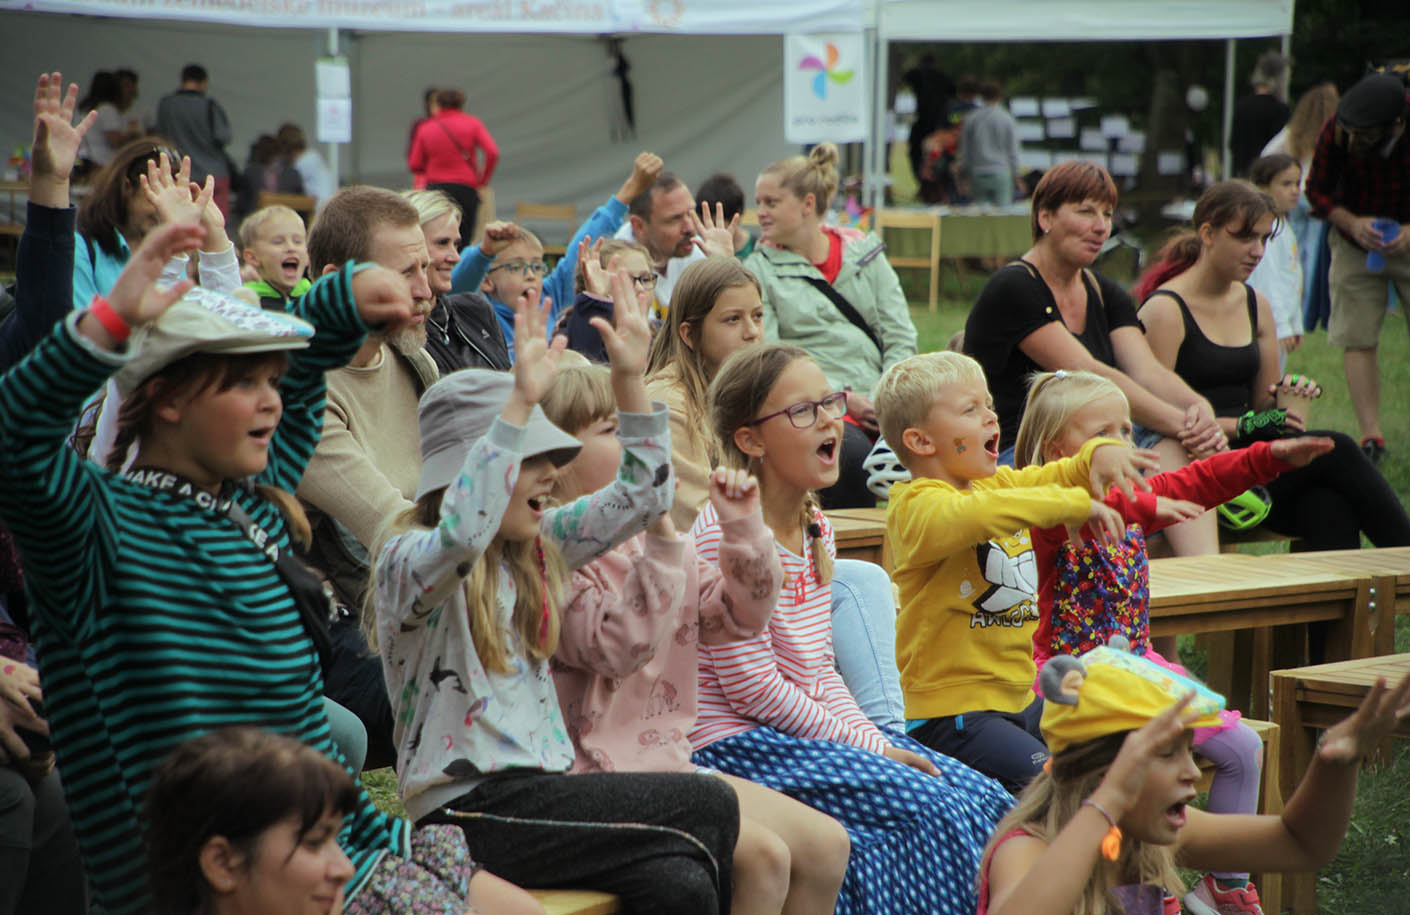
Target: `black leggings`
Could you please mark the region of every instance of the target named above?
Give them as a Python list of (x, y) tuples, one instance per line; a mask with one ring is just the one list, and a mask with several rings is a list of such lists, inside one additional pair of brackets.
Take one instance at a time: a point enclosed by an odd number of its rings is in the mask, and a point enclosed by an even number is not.
[(461, 249), (468, 247), (474, 243), (473, 233), (481, 199), (477, 189), (468, 185), (449, 183), (433, 183), (427, 185), (427, 190), (437, 190), (445, 193), (457, 202), (462, 211), (460, 226), (460, 238), (456, 248)]
[(1316, 459), (1304, 467), (1286, 472), (1267, 485), (1272, 501), (1272, 508), (1264, 524), (1272, 531), (1301, 537), (1300, 550), (1360, 549), (1362, 531), (1376, 547), (1410, 546), (1410, 520), (1393, 489), (1352, 438), (1340, 432), (1312, 431), (1305, 434), (1331, 437), (1335, 444), (1333, 451)]
[(730, 906), (732, 860), (739, 827), (738, 801), (731, 786), (717, 776), (661, 773), (591, 773), (568, 775), (537, 772), (498, 774), (416, 824), (453, 823), (462, 828), (475, 861), (497, 876), (526, 887), (594, 889), (620, 895), (626, 914), (727, 915)]

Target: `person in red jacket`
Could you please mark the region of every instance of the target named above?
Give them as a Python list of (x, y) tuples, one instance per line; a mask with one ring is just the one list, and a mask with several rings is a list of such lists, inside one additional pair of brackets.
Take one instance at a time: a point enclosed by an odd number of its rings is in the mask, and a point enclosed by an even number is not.
[(444, 191), (460, 204), (463, 214), (460, 230), (460, 247), (471, 245), (480, 200), (478, 189), (488, 184), (499, 159), (499, 150), (492, 136), (479, 119), (464, 112), (465, 94), (457, 89), (440, 89), (435, 92), (435, 112), (416, 127), (408, 157), (408, 167), (415, 174), (424, 176), (425, 188)]

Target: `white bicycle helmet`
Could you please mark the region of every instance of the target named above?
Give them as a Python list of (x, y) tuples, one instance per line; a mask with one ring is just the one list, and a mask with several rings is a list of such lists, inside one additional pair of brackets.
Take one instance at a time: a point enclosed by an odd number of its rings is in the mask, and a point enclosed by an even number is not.
[(888, 499), (891, 486), (896, 482), (912, 480), (911, 473), (901, 465), (894, 452), (887, 444), (883, 438), (879, 437), (862, 464), (867, 472), (867, 487), (879, 499)]

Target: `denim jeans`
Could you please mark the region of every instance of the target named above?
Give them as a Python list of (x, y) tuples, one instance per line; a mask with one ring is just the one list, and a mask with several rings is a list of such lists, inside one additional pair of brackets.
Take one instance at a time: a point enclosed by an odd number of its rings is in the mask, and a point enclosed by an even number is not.
[(904, 731), (904, 703), (895, 656), (895, 630), (896, 608), (892, 583), (886, 571), (876, 564), (859, 560), (838, 559), (835, 564), (832, 585), (832, 615), (834, 648), (838, 670), (862, 710), (878, 727)]

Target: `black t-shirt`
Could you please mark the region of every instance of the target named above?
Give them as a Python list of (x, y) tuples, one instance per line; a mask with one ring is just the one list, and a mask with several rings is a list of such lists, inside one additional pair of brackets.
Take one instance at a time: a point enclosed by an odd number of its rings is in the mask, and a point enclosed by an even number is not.
[[(1021, 263), (1004, 267), (990, 278), (972, 308), (965, 327), (964, 351), (983, 366), (1001, 426), (1000, 449), (1013, 445), (1026, 397), (1030, 374), (1045, 370), (1019, 349), (1019, 344), (1036, 330), (1051, 322), (1062, 321), (1057, 303), (1046, 283)], [(1095, 358), (1111, 366), (1117, 367), (1109, 332), (1124, 326), (1140, 327), (1132, 299), (1117, 283), (1086, 270), (1082, 273), (1087, 291), (1087, 320), (1082, 333), (1073, 335)], [(1100, 284), (1100, 295), (1092, 284), (1093, 280)]]
[(1231, 164), (1234, 175), (1244, 176), (1253, 162), (1260, 157), (1264, 146), (1289, 121), (1290, 111), (1286, 103), (1271, 94), (1253, 94), (1240, 99), (1234, 108), (1230, 136)]

